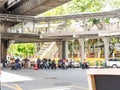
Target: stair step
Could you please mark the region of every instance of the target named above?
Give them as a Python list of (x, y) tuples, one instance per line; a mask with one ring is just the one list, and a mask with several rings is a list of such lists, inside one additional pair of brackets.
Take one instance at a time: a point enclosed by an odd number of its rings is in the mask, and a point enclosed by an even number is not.
[(44, 46), (41, 48), (48, 48), (50, 46)]
[(44, 45), (50, 45), (52, 43), (44, 43)]

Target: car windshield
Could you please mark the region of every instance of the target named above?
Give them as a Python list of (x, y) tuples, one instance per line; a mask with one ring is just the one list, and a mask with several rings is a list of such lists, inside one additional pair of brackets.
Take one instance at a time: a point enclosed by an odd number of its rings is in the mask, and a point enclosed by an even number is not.
[(109, 59), (109, 61), (120, 61), (120, 59)]

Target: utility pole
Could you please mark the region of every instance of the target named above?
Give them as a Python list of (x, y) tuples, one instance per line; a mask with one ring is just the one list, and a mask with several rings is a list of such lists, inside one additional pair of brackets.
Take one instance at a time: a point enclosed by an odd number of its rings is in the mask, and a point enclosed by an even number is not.
[(0, 64), (1, 62), (1, 36), (2, 28), (1, 21), (0, 23)]
[(1, 61), (1, 28), (0, 30), (0, 63)]

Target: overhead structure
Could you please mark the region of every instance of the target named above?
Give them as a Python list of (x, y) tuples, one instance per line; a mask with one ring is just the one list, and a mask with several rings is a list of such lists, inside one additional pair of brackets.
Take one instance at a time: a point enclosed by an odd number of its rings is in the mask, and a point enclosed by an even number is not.
[(113, 17), (120, 17), (120, 7), (119, 9), (115, 9), (110, 11), (96, 12), (93, 13), (89, 12), (85, 13), (71, 14), (67, 15), (57, 16), (43, 17), (36, 17), (35, 20), (38, 21), (49, 21), (62, 20), (69, 20), (82, 19), (87, 19), (96, 18), (100, 18)]
[[(20, 15), (6, 14), (0, 14), (0, 20), (5, 21), (6, 20), (7, 21), (14, 22), (29, 21), (51, 21), (62, 20), (66, 20), (70, 19), (68, 20), (81, 19), (86, 19), (95, 18), (99, 18), (114, 17), (120, 17), (120, 8), (118, 9), (117, 9), (109, 11), (100, 12), (92, 13), (87, 13), (73, 14), (68, 15), (56, 16), (41, 17), (32, 16), (24, 15)], [(7, 16), (7, 20), (6, 18)]]
[(2, 1), (2, 5), (0, 6), (4, 7), (1, 11), (0, 9), (0, 13), (9, 13), (19, 15), (33, 15), (34, 16), (42, 13), (49, 10), (61, 5), (71, 1), (71, 0), (0, 0), (1, 1)]
[(5, 4), (8, 0), (0, 0), (0, 12), (2, 12), (4, 8)]

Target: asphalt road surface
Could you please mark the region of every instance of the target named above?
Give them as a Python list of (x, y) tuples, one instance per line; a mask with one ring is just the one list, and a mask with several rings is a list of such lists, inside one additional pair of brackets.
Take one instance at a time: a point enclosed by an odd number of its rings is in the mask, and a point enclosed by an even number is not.
[(88, 83), (87, 79), (86, 70), (82, 70), (81, 68), (72, 69), (64, 70), (59, 69), (55, 70), (41, 70), (25, 69), (15, 70), (11, 70), (7, 68), (3, 68), (1, 74), (1, 90), (88, 90)]

